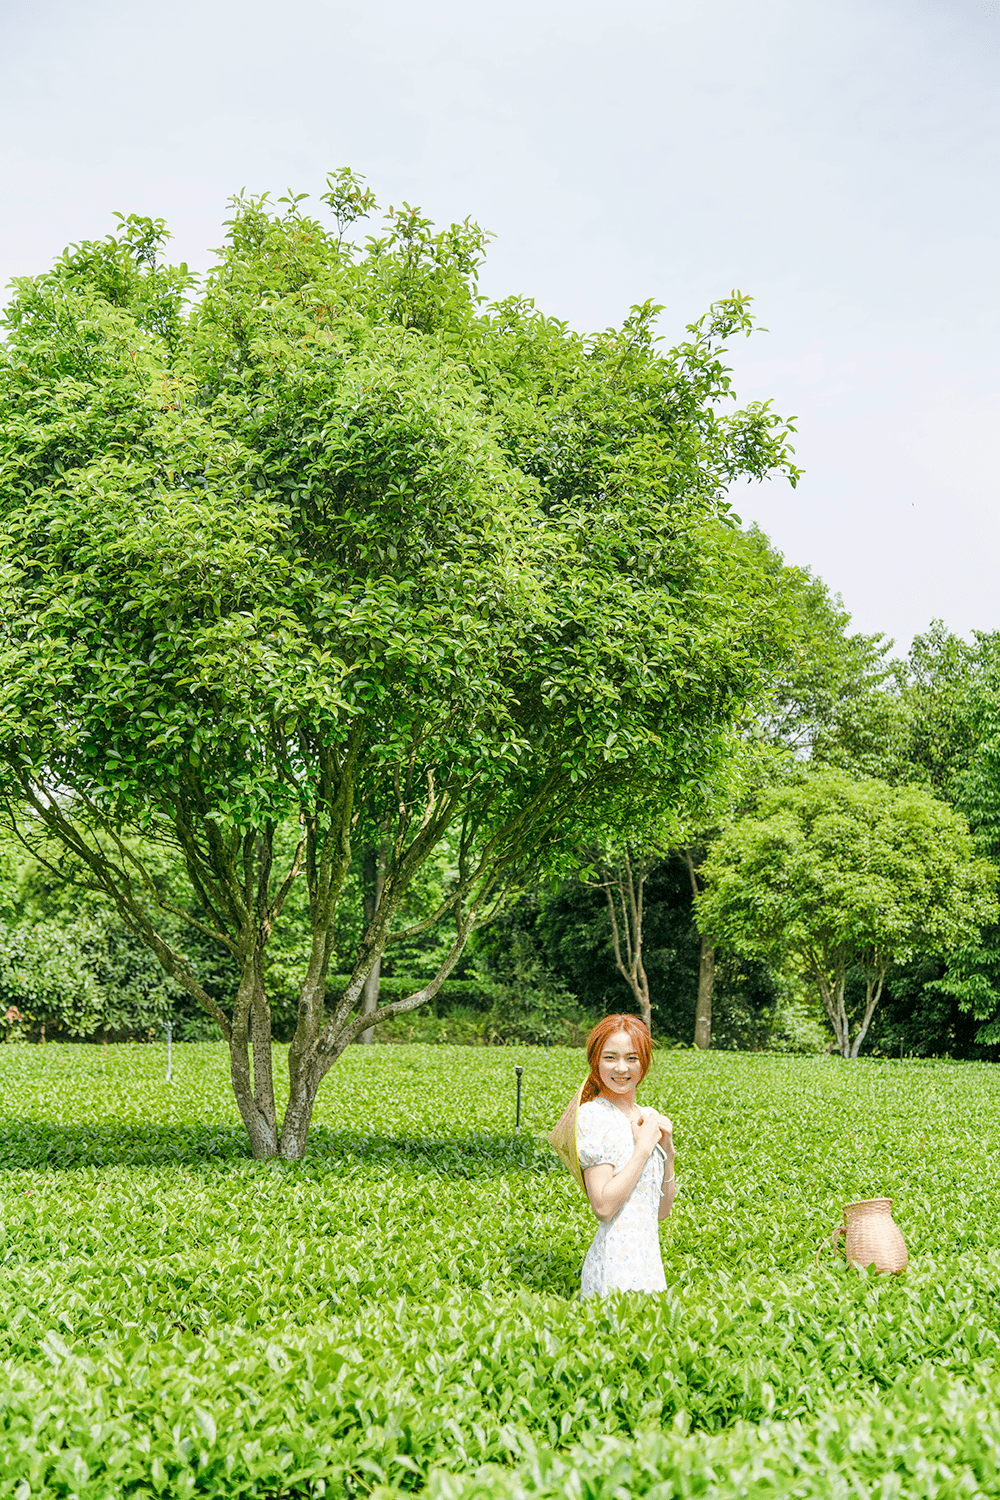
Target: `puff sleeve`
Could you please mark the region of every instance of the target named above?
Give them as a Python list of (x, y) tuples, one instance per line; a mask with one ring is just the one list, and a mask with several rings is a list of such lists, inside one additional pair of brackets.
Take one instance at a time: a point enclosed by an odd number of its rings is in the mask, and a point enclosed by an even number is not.
[(632, 1150), (631, 1130), (626, 1120), (612, 1105), (610, 1109), (599, 1099), (579, 1107), (576, 1138), (578, 1160), (582, 1170), (601, 1164), (610, 1164), (617, 1170), (628, 1160)]

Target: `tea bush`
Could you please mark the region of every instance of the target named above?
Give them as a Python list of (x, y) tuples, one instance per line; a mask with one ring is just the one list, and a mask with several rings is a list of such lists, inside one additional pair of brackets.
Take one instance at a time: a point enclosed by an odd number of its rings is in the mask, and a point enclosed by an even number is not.
[[(579, 1304), (574, 1295), (594, 1219), (543, 1138), (582, 1074), (579, 1052), (425, 1046), (353, 1048), (326, 1081), (306, 1161), (297, 1165), (252, 1162), (227, 1092), (227, 1057), (219, 1044), (174, 1047), (174, 1082), (164, 1082), (164, 1047), (0, 1046), (0, 1493), (22, 1500), (112, 1500), (128, 1497), (424, 1496), (428, 1500), (729, 1496), (890, 1497), (1000, 1495), (1000, 1259), (995, 1142), (1000, 1076), (987, 1064), (862, 1062), (671, 1051), (660, 1055), (644, 1093), (674, 1116), (682, 1194), (662, 1234), (668, 1293)], [(859, 1275), (819, 1245), (851, 1198), (889, 1195), (912, 1256), (905, 1277)], [(524, 1130), (514, 1139), (514, 1062), (524, 1066)]]

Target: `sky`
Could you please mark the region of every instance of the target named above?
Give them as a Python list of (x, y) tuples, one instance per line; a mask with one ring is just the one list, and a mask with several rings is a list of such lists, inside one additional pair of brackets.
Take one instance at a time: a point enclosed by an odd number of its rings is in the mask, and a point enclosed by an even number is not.
[(1000, 628), (997, 573), (1000, 207), (998, 188), (1000, 0), (514, 0), (373, 0), (349, 5), (340, 0), (176, 0), (167, 8), (104, 0), (0, 0), (0, 283), (45, 269), (66, 244), (112, 231), (115, 211), (164, 217), (173, 233), (172, 257), (203, 269), (221, 240), (226, 201), (238, 190), (322, 193), (327, 172), (345, 164), (364, 174), (381, 204), (417, 203), (440, 224), (470, 216), (495, 233), (481, 285), (490, 297), (519, 293), (584, 332), (622, 321), (632, 304), (651, 298), (664, 305), (660, 329), (669, 342), (733, 287), (750, 294), (765, 329), (729, 349), (739, 400), (767, 400), (796, 422), (797, 460), (807, 472), (795, 491), (783, 479), (740, 488), (731, 496), (742, 519), (759, 523), (791, 563), (811, 567), (843, 600), (857, 629), (891, 636), (901, 651), (937, 617), (958, 633)]

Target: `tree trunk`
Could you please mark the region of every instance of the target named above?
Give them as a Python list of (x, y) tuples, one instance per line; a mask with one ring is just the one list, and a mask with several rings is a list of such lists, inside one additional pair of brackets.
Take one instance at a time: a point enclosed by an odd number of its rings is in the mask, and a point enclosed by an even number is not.
[[(645, 881), (655, 862), (651, 859), (640, 859), (634, 865), (626, 847), (614, 872), (604, 872), (601, 885), (606, 893), (616, 967), (631, 990), (645, 1026), (651, 1030), (651, 1005), (648, 980), (642, 957)], [(620, 910), (620, 922), (612, 887), (616, 888)]]
[(850, 1059), (850, 1025), (845, 1006), (846, 970), (842, 964), (832, 983), (820, 963), (814, 963), (810, 970), (812, 977), (818, 988), (823, 1006), (835, 1036), (835, 1048), (839, 1055), (846, 1059)]
[(703, 934), (701, 943), (698, 990), (695, 1019), (694, 1044), (698, 1049), (707, 1050), (711, 1048), (712, 1014), (715, 968), (715, 948), (713, 943)]
[[(314, 1035), (311, 1044), (305, 1045), (297, 1052), (289, 1048), (289, 1096), (280, 1130), (278, 1152), (284, 1160), (299, 1161), (304, 1154), (317, 1089), (322, 1074), (318, 1073)], [(296, 1040), (303, 1041), (297, 1034)]]
[(881, 996), (886, 971), (884, 967), (874, 973), (870, 972), (866, 973), (866, 1005), (864, 1015), (853, 1040), (850, 1051), (850, 1058), (856, 1061), (861, 1046), (869, 1029), (872, 1018)]
[[(390, 847), (384, 839), (381, 845), (366, 845), (362, 855), (362, 880), (364, 916), (366, 927), (373, 922), (382, 898)], [(361, 1015), (373, 1014), (378, 1007), (380, 991), (381, 954), (377, 959), (365, 983), (362, 994)], [(364, 1029), (358, 1039), (361, 1044), (372, 1044), (374, 1040), (374, 1027)]]
[[(361, 1014), (366, 1015), (374, 1013), (378, 1006), (380, 993), (381, 956), (373, 967), (366, 981), (362, 994)], [(364, 1030), (357, 1040), (363, 1044), (372, 1044), (374, 1040), (374, 1027), (369, 1027)]]
[(257, 1106), (250, 1084), (249, 1068), (245, 1064), (245, 1053), (242, 1058), (234, 1048), (231, 1052), (231, 1078), (238, 1107), (250, 1140), (253, 1157), (257, 1159), (274, 1158), (279, 1150), (275, 1114), (263, 1111)]
[[(254, 1159), (272, 1158), (278, 1154), (278, 1130), (273, 1085), (270, 1012), (264, 988), (262, 943), (255, 932), (250, 938), (243, 962), (240, 982), (234, 1006), (230, 1037), (231, 1078), (238, 1108), (247, 1130)], [(253, 1062), (251, 1077), (251, 1045)]]
[[(711, 1046), (712, 1021), (715, 969), (715, 945), (702, 933), (701, 938), (698, 988), (696, 1005), (694, 1035), (694, 1046), (702, 1050), (709, 1050)], [(692, 897), (696, 902), (699, 892), (699, 888), (692, 848), (688, 845), (683, 851), (692, 890)]]
[(347, 1043), (337, 1042), (327, 1053), (315, 1047), (310, 1052), (308, 1059), (290, 1078), (290, 1095), (282, 1122), (280, 1136), (280, 1157), (287, 1161), (300, 1161), (305, 1153), (315, 1100), (321, 1083), (326, 1074), (346, 1049)]
[(647, 1028), (651, 1032), (651, 1005), (648, 982), (645, 971), (640, 958), (634, 976), (626, 976), (631, 987), (643, 1021)]
[(282, 1123), (280, 1142), (280, 1154), (282, 1159), (288, 1161), (299, 1161), (304, 1157), (315, 1099), (321, 1077), (313, 1067), (302, 1071), (293, 1087)]

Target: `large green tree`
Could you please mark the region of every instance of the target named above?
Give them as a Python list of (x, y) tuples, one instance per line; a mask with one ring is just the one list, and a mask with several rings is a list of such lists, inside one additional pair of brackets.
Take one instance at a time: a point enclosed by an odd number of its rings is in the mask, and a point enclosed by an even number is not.
[[(854, 778), (832, 767), (806, 771), (794, 782), (763, 792), (755, 811), (732, 823), (713, 845), (702, 871), (706, 886), (698, 898), (699, 923), (707, 933), (744, 953), (790, 964), (817, 990), (841, 1056), (855, 1059), (867, 1033), (891, 965), (921, 955), (954, 952), (974, 941), (983, 926), (996, 919), (996, 868), (978, 854), (965, 820), (918, 786), (893, 787), (874, 778)], [(856, 1015), (849, 1009), (848, 978), (855, 969), (864, 975), (864, 996)]]
[[(766, 405), (722, 414), (731, 389), (722, 343), (752, 326), (744, 298), (721, 302), (677, 350), (656, 348), (653, 306), (637, 307), (622, 327), (585, 339), (517, 299), (484, 308), (475, 290), (484, 235), (469, 223), (438, 233), (412, 208), (390, 212), (386, 235), (353, 249), (344, 230), (374, 205), (359, 180), (340, 172), (324, 194), (337, 226), (253, 199), (237, 200), (219, 261), (197, 293), (185, 268), (159, 265), (163, 224), (132, 217), (115, 237), (70, 248), (50, 273), (15, 283), (0, 363), (0, 514), (5, 544), (0, 656), (0, 742), (9, 817), (39, 857), (102, 890), (175, 980), (213, 1016), (229, 1046), (234, 1094), (256, 1155), (301, 1156), (320, 1079), (367, 1026), (430, 999), (514, 876), (603, 830), (612, 837), (652, 806), (685, 804), (726, 759), (731, 728), (781, 644), (785, 621), (772, 589), (732, 544), (724, 493), (735, 478), (784, 470), (794, 480), (785, 427)], [(301, 976), (284, 1119), (276, 1111), (266, 977), (268, 946), (293, 889), (305, 883), (311, 940)], [(438, 921), (451, 923), (451, 940), (432, 980), (412, 994), (363, 1013), (362, 991), (388, 945)], [(338, 911), (355, 844), (386, 849), (346, 987), (327, 993)], [(157, 915), (166, 908), (227, 954), (233, 977), (232, 1003), (218, 1001)], [(444, 839), (452, 842), (455, 874), (439, 909), (409, 928), (399, 921), (407, 891)], [(130, 834), (180, 851), (193, 897), (179, 905), (163, 893)]]

